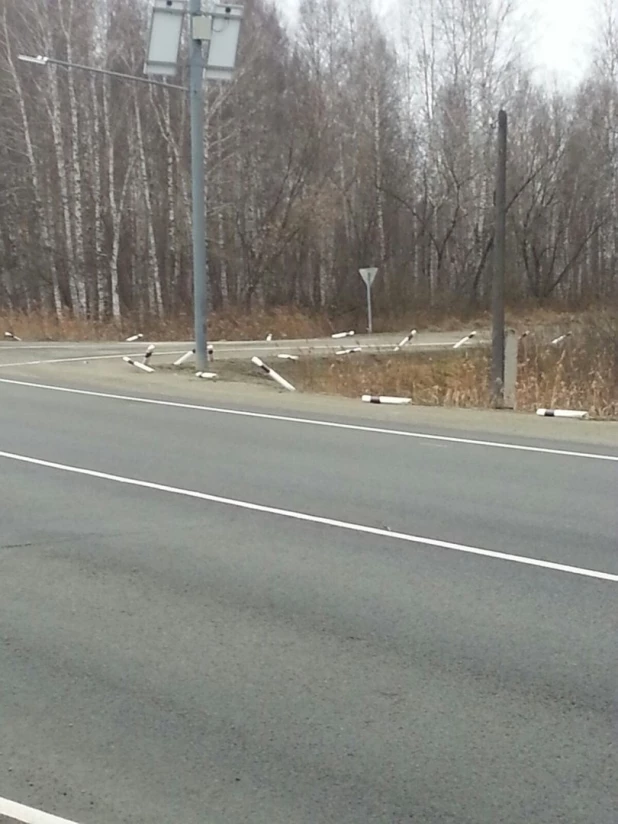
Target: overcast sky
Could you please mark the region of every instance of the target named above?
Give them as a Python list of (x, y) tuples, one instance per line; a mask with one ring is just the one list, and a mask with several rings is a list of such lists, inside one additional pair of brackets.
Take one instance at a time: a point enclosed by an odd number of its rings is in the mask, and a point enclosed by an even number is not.
[[(555, 75), (569, 83), (577, 81), (586, 67), (592, 36), (592, 27), (599, 4), (598, 0), (520, 0), (521, 7), (533, 15), (536, 21), (535, 30), (536, 47), (531, 48), (530, 58), (550, 76)], [(279, 6), (292, 16), (297, 8), (299, 0), (276, 0)], [(388, 0), (381, 5), (386, 6), (391, 5)]]

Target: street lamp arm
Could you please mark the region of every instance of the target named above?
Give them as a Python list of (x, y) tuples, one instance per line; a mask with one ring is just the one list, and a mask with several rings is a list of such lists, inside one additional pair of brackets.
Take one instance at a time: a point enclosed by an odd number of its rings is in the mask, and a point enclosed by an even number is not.
[(163, 87), (163, 88), (184, 91), (188, 91), (188, 87), (163, 82), (137, 76), (70, 62), (45, 56), (40, 56), (18, 55), (18, 59), (22, 61), (42, 66), (50, 64), (57, 65), (69, 69), (75, 69), (125, 80)]

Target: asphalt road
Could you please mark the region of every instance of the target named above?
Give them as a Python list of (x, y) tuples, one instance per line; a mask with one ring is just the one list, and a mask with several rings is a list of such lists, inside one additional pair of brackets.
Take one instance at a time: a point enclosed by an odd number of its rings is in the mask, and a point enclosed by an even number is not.
[[(0, 369), (20, 365), (35, 365), (43, 361), (48, 362), (52, 360), (64, 362), (87, 359), (111, 359), (125, 355), (143, 355), (146, 347), (152, 341), (121, 342), (99, 341), (83, 342), (61, 341), (53, 342), (4, 340), (0, 338)], [(369, 351), (390, 350), (401, 341), (405, 333), (389, 334), (359, 335), (342, 339), (323, 338), (263, 341), (214, 341), (213, 345), (217, 359), (275, 355), (279, 353), (301, 353), (305, 356), (333, 353), (342, 348), (358, 345)], [(450, 348), (463, 337), (463, 332), (423, 332), (413, 339), (408, 346), (419, 351)], [(155, 342), (156, 347), (153, 358), (158, 359), (173, 354), (180, 355), (192, 348), (194, 343), (185, 341)], [(489, 341), (489, 334), (481, 329), (466, 346), (484, 345)]]
[[(557, 442), (534, 440), (541, 452), (502, 449), (457, 441), (424, 439), (81, 395), (0, 383), (0, 759), (0, 796), (86, 824), (181, 822), (185, 824), (351, 824), (409, 822), (420, 824), (601, 824), (615, 822), (618, 546), (618, 461), (557, 454)], [(471, 552), (402, 539), (401, 535), (455, 542)], [(618, 443), (586, 452), (617, 457)], [(475, 553), (483, 549), (517, 556), (510, 560)], [(586, 571), (611, 573), (611, 581), (590, 577)], [(578, 444), (565, 441), (558, 448), (578, 452)], [(24, 457), (61, 466), (23, 462)]]

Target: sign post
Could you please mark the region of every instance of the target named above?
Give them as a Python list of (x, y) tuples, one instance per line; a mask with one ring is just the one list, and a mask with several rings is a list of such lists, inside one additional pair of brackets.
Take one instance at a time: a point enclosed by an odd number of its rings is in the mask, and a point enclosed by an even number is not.
[(358, 270), (366, 286), (367, 296), (368, 333), (372, 334), (373, 330), (372, 307), (372, 303), (371, 288), (378, 271), (377, 267), (371, 267), (367, 268), (362, 268)]

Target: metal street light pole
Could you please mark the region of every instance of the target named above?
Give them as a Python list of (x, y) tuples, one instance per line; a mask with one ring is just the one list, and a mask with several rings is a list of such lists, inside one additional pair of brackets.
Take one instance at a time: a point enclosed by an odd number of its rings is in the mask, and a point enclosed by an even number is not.
[[(195, 341), (196, 371), (205, 371), (207, 364), (206, 308), (207, 304), (206, 190), (205, 183), (204, 136), (204, 88), (205, 76), (216, 81), (230, 81), (234, 68), (243, 7), (234, 4), (209, 2), (209, 11), (203, 15), (202, 0), (189, 0), (188, 8), (191, 26), (190, 83), (187, 87), (42, 56), (19, 55), (20, 60), (42, 66), (51, 64), (182, 91), (189, 91), (191, 130), (192, 224)], [(155, 0), (151, 23), (148, 50), (144, 71), (148, 74), (174, 76), (177, 72), (182, 23), (187, 10), (187, 0)], [(206, 40), (209, 44), (208, 65), (204, 62), (203, 45)]]
[(33, 56), (21, 54), (17, 56), (20, 61), (40, 66), (55, 65), (73, 70), (74, 69), (134, 82), (157, 86), (174, 90), (188, 91), (188, 87), (163, 82), (137, 76), (70, 62), (46, 56)]
[[(190, 74), (189, 91), (191, 146), (192, 216), (195, 353), (197, 371), (205, 371), (207, 364), (207, 328), (206, 323), (207, 297), (207, 244), (204, 134), (204, 86), (207, 79), (230, 81), (234, 67), (240, 26), (243, 10), (241, 6), (207, 0), (208, 10), (204, 14), (201, 0), (154, 0), (145, 68), (145, 73), (173, 76), (177, 70), (183, 16), (188, 12), (190, 27)], [(208, 60), (204, 59), (204, 44), (208, 44)]]
[(190, 62), (190, 100), (191, 146), (193, 271), (194, 296), (194, 319), (196, 371), (205, 371), (207, 367), (207, 343), (206, 320), (207, 285), (206, 269), (207, 265), (206, 231), (204, 139), (204, 68), (202, 39), (197, 38), (197, 30), (195, 24), (202, 15), (202, 0), (190, 0), (191, 45)]
[[(194, 305), (196, 364), (196, 371), (205, 371), (207, 363), (206, 322), (206, 252), (205, 229), (205, 179), (203, 142), (204, 110), (203, 81), (204, 69), (201, 40), (191, 39), (190, 88), (151, 79), (69, 62), (46, 56), (19, 55), (18, 60), (40, 66), (55, 65), (69, 69), (75, 69), (116, 78), (165, 88), (190, 92), (191, 135), (192, 201)], [(191, 15), (201, 16), (201, 0), (192, 0)]]

